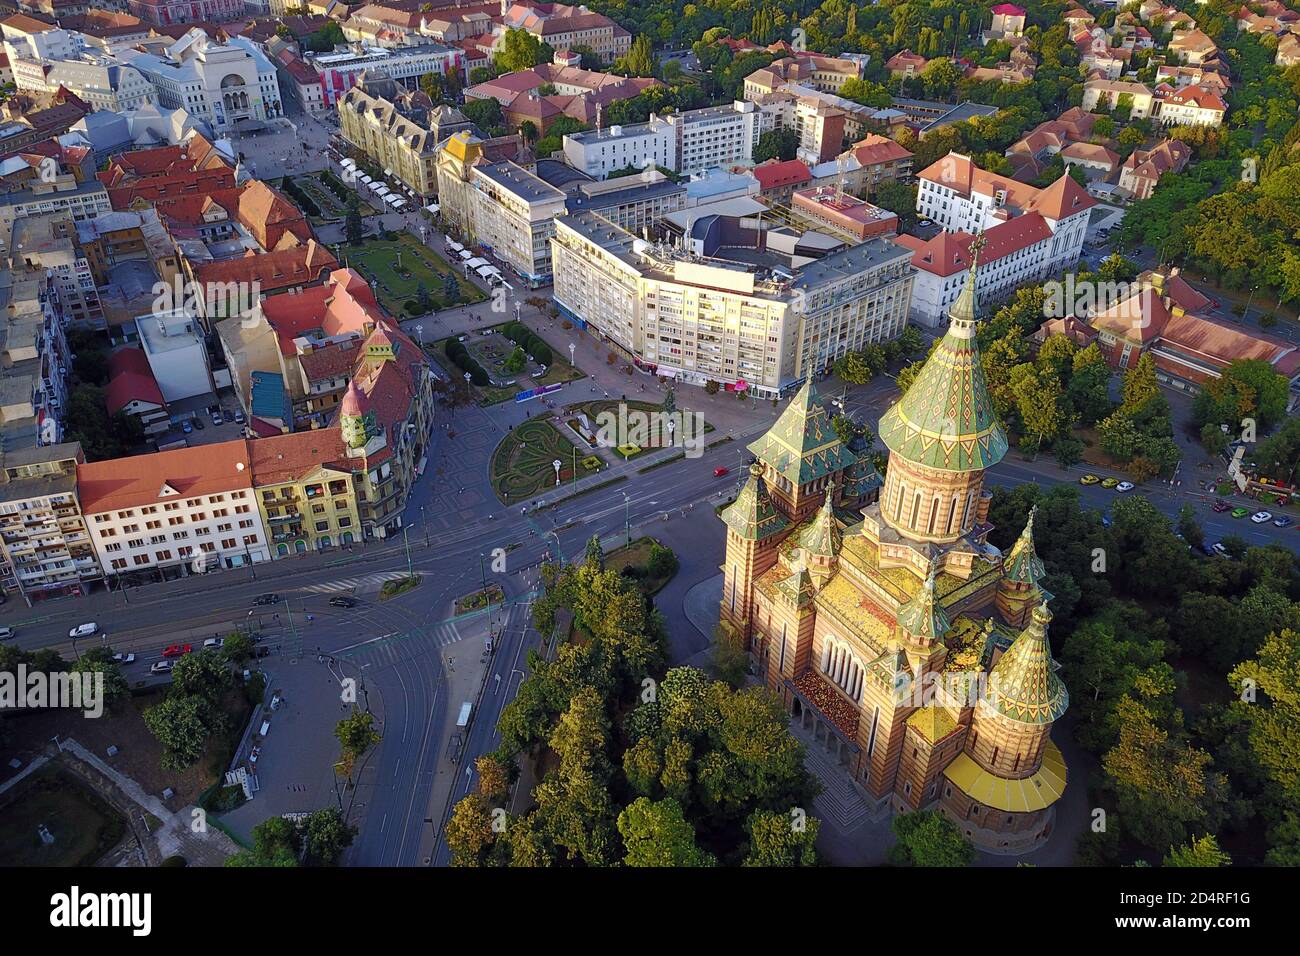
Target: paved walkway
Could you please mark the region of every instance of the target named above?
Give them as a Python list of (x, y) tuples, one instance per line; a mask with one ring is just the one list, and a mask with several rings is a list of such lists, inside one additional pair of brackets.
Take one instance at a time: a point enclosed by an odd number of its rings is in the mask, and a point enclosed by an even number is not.
[(161, 798), (148, 793), (133, 779), (118, 771), (74, 740), (68, 739), (61, 742), (60, 750), (87, 765), (96, 773), (106, 778), (143, 813), (155, 819), (159, 825), (150, 832), (159, 860), (176, 855), (184, 856), (189, 866), (222, 866), (226, 858), (241, 849), (216, 827), (210, 826), (198, 830), (194, 827), (196, 806), (186, 807), (175, 813), (168, 809)]

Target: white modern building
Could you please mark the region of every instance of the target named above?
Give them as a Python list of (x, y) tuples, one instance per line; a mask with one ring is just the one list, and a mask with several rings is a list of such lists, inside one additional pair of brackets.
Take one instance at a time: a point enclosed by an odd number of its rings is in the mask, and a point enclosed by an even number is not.
[(760, 204), (745, 199), (733, 201), (737, 215), (678, 215), (685, 229), (682, 245), (651, 244), (587, 211), (558, 219), (552, 244), (554, 300), (565, 316), (609, 339), (647, 371), (705, 387), (709, 382), (764, 398), (777, 397), (810, 375), (829, 367), (846, 352), (897, 337), (906, 323), (913, 276), (910, 252), (880, 238), (851, 247), (818, 233), (800, 234), (782, 226), (766, 230), (761, 236), (744, 210)]
[(165, 402), (170, 403), (194, 396), (216, 391), (209, 364), (205, 340), (196, 317), (182, 309), (139, 316), (135, 322), (142, 347)]
[(47, 67), (45, 75), (45, 91), (52, 92), (64, 87), (96, 109), (114, 112), (133, 111), (158, 104), (158, 96), (152, 84), (136, 69), (103, 55), (87, 55), (82, 60), (56, 61)]
[(753, 152), (762, 133), (770, 127), (770, 117), (751, 102), (736, 101), (730, 106), (711, 107), (663, 116), (652, 115), (648, 122), (565, 135), (563, 147), (566, 161), (594, 178), (602, 179), (619, 170), (657, 166), (685, 175), (711, 169), (753, 165)]
[(552, 276), (550, 239), (554, 232), (555, 218), (564, 213), (567, 195), (511, 161), (484, 162), (482, 142), (464, 130), (454, 134), (439, 148), (438, 159), (438, 193), (441, 216), (453, 224), (465, 241), (485, 246), (508, 264), (530, 288), (549, 284)]
[(324, 104), (331, 108), (353, 86), (363, 72), (383, 75), (395, 80), (405, 89), (417, 89), (421, 77), (430, 73), (442, 76), (458, 71), (466, 81), (464, 51), (440, 44), (434, 44), (386, 49), (354, 43), (345, 51), (306, 55), (304, 62), (319, 74)]

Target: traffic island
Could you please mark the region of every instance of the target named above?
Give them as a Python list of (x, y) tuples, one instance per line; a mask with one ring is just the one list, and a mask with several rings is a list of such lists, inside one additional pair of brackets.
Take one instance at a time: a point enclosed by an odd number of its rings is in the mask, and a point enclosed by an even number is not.
[(412, 575), (384, 582), (380, 591), (380, 600), (388, 600), (399, 596), (419, 586), (421, 579), (421, 575)]
[(455, 614), (459, 615), (482, 609), (491, 605), (498, 604), (504, 601), (504, 594), (501, 586), (493, 584), (485, 589), (481, 589), (457, 599), (455, 603)]

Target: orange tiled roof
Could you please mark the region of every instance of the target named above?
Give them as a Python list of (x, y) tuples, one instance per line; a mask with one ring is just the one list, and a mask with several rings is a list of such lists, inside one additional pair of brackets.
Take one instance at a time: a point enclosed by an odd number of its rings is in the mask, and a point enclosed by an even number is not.
[[(96, 513), (159, 503), (174, 498), (186, 498), (252, 488), (247, 449), (243, 440), (236, 440), (78, 465), (78, 491), (84, 513)], [(173, 496), (161, 496), (164, 485), (178, 492)]]

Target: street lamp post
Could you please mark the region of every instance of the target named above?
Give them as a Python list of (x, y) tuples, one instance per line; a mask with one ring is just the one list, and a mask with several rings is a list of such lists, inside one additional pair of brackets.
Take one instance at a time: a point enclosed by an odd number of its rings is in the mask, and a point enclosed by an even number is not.
[(425, 510), (425, 505), (420, 505), (421, 523), (423, 530), (426, 543), (426, 548), (430, 547)]
[(409, 543), (408, 528), (403, 524), (403, 531), (404, 543), (408, 564), (408, 579), (414, 579), (413, 566)]
[(576, 344), (572, 342), (567, 346), (570, 352), (571, 362), (571, 366), (576, 366), (575, 360)]
[(544, 537), (549, 537), (554, 538), (556, 546), (556, 559), (558, 564), (562, 569), (563, 565), (563, 557), (561, 547), (561, 542), (558, 536), (558, 533), (554, 531), (545, 532)]
[(561, 460), (555, 459), (552, 463), (556, 476), (556, 486), (560, 486), (560, 471), (562, 464)]
[(626, 546), (630, 547), (631, 542), (630, 533), (630, 500), (626, 492), (622, 492), (625, 503), (625, 526)]

